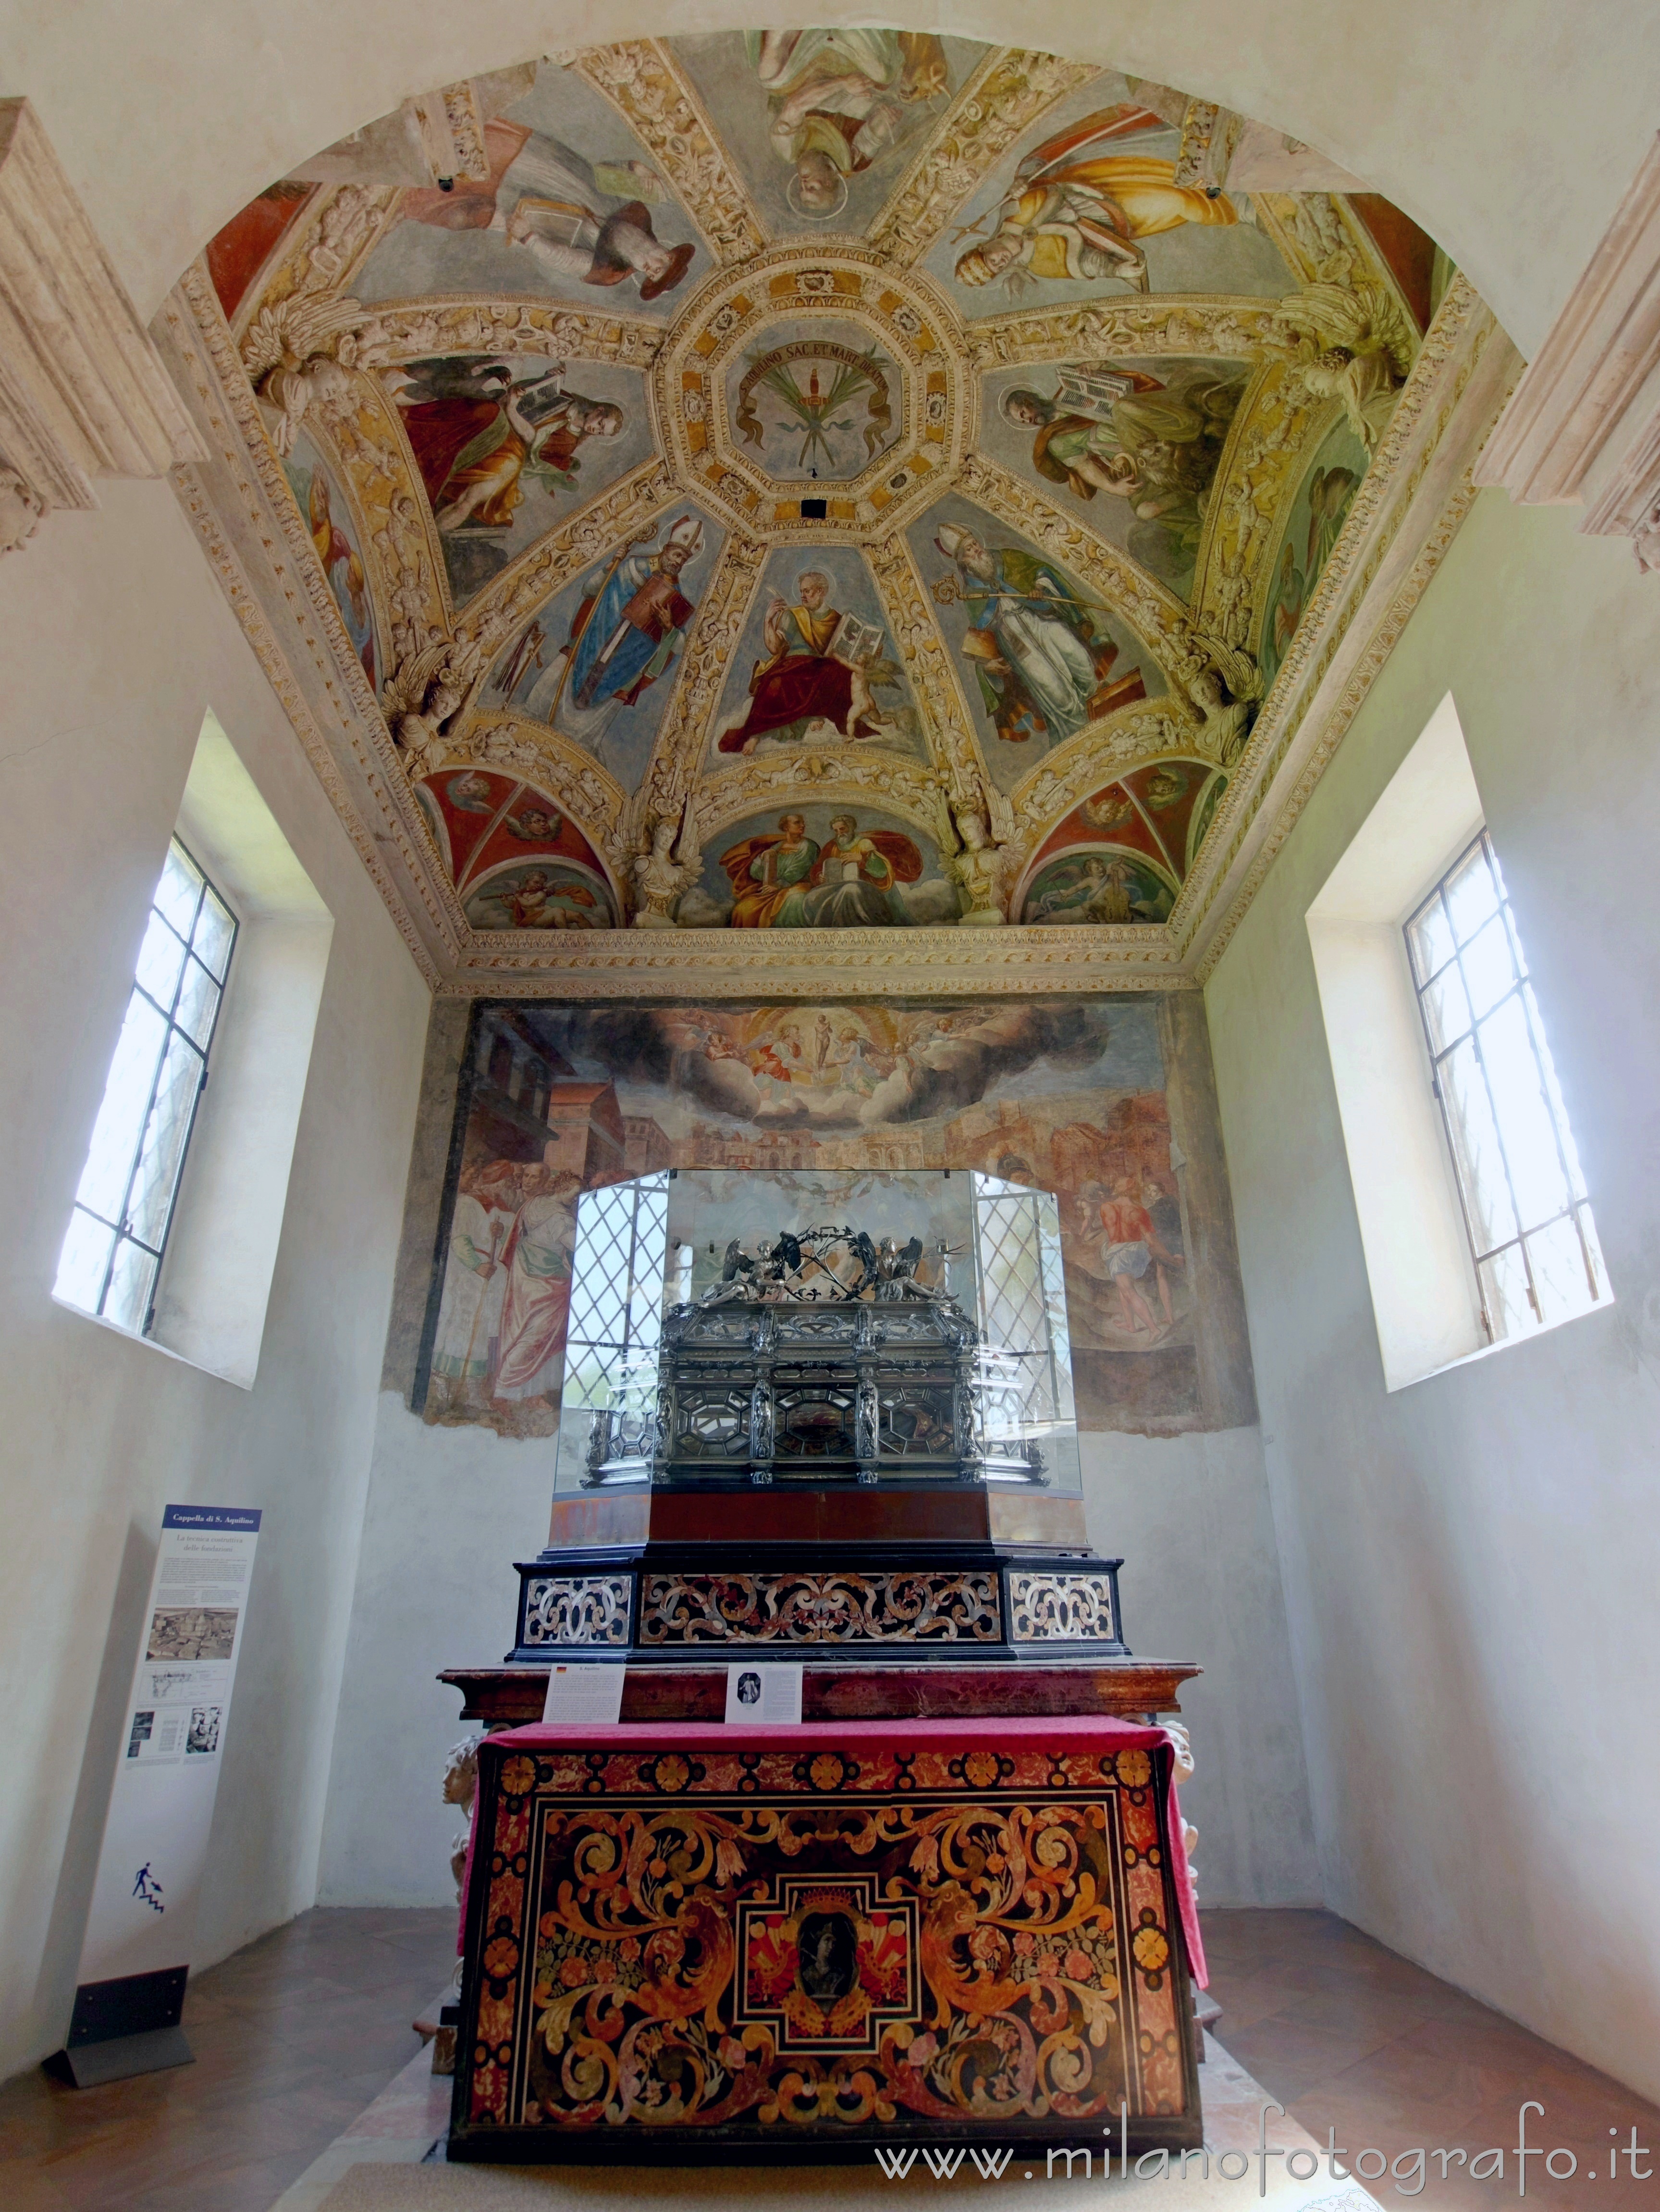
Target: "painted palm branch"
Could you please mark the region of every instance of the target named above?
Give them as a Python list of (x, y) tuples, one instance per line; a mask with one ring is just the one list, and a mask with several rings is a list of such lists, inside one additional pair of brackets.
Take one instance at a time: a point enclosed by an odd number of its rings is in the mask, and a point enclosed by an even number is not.
[(803, 392), (797, 383), (792, 368), (786, 363), (778, 363), (766, 370), (759, 380), (791, 414), (803, 432), (803, 445), (797, 465), (804, 468), (820, 453), (827, 464), (833, 462), (826, 428), (846, 427), (829, 422), (838, 409), (856, 400), (861, 392), (869, 390), (873, 425), (866, 433), (867, 446), (878, 425), (885, 428), (889, 416), (885, 386), (871, 356), (838, 367), (827, 391), (819, 393)]

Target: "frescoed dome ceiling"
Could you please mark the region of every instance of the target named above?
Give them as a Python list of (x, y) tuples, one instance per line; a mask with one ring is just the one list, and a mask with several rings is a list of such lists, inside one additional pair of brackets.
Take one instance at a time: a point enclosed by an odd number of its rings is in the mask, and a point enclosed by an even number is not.
[(205, 266), (293, 507), (289, 534), (325, 578), (337, 644), (385, 719), (385, 760), (451, 929), (514, 967), (563, 958), (593, 930), (991, 927), (1166, 932), (1226, 826), (1259, 716), (1339, 544), (1450, 273), (1411, 222), (1308, 149), (1170, 88), (1060, 59), (947, 37), (867, 29), (696, 36), (599, 48), (445, 88), (363, 130), (263, 194), (212, 242)]

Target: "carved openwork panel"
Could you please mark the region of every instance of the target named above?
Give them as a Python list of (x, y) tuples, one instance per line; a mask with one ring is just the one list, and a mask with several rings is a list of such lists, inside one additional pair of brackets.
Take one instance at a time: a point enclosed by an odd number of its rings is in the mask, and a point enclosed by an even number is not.
[(1117, 1641), (1111, 1577), (1103, 1574), (1066, 1574), (1010, 1569), (1009, 1577), (1011, 1642), (1020, 1643), (1057, 1641)]
[(1000, 1595), (996, 1571), (972, 1572), (646, 1574), (643, 1577), (639, 1641), (642, 1646), (685, 1646), (725, 1644), (843, 1644), (865, 1643), (997, 1643), (1003, 1634)]
[(526, 1582), (524, 1642), (528, 1645), (626, 1646), (629, 1642), (633, 1580), (628, 1575), (577, 1577), (531, 1577)]

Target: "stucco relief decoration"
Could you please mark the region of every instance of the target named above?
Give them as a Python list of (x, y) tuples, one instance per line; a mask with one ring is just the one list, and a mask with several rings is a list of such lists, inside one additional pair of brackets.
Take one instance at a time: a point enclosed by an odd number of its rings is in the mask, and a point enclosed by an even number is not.
[[(660, 966), (680, 933), (857, 930), (838, 957), (880, 967), (891, 933), (967, 928), (1028, 951), (1083, 928), (1111, 957), (1152, 957), (1216, 859), (1205, 841), (1226, 795), (1251, 774), (1251, 736), (1415, 362), (1435, 301), (1430, 241), (1375, 198), (1286, 188), (1299, 156), (1283, 152), (1272, 192), (1251, 188), (1254, 125), (1171, 89), (1054, 56), (930, 33), (815, 28), (622, 41), (438, 91), (415, 104), (456, 154), (451, 175), (376, 174), (370, 132), (272, 185), (211, 243), (198, 295), (210, 281), (245, 386), (237, 421), (308, 587), (428, 902), (468, 963), (562, 972), (600, 958), (594, 931)], [(740, 933), (722, 957), (774, 957)]]

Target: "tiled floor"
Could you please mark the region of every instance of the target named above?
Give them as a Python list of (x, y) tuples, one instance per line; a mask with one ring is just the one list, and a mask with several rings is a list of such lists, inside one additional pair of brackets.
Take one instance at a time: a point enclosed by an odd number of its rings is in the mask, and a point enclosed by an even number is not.
[(0, 2204), (9, 2212), (264, 2212), (381, 2091), (418, 2048), (409, 2022), (438, 1996), (453, 1964), (453, 1911), (339, 1910), (311, 1911), (191, 1982), (183, 2024), (197, 2057), (196, 2064), (79, 2092), (32, 2072), (0, 2087)]
[[(13, 2212), (264, 2212), (385, 2087), (416, 2049), (408, 2022), (437, 1995), (452, 1963), (453, 1916), (443, 1911), (338, 1911), (311, 1912), (193, 1982), (185, 2013), (197, 2065), (78, 2093), (33, 2072), (0, 2087), (0, 2207)], [(1505, 2179), (1469, 2181), (1454, 2164), (1445, 2183), (1433, 2158), (1419, 2203), (1458, 2212), (1514, 2198), (1517, 2106), (1531, 2096), (1547, 2106), (1530, 2124), (1533, 2140), (1577, 2152), (1578, 2176), (1554, 2182), (1530, 2164), (1526, 2200), (1555, 2212), (1660, 2212), (1660, 2154), (1648, 2158), (1653, 2179), (1608, 2179), (1609, 2128), (1660, 2147), (1660, 2111), (1322, 1912), (1207, 1913), (1203, 1924), (1225, 2047), (1324, 2144), (1330, 2128), (1350, 2151), (1506, 2148)], [(1388, 2179), (1373, 2186), (1381, 2203), (1400, 2202)]]
[[(1573, 2150), (1578, 2174), (1552, 2181), (1538, 2160), (1529, 2160), (1526, 2202), (1568, 2212), (1613, 2207), (1615, 2212), (1660, 2212), (1660, 2110), (1324, 1912), (1235, 1911), (1203, 1916), (1212, 1992), (1223, 2008), (1215, 2032), (1227, 2048), (1324, 2145), (1335, 2127), (1337, 2143), (1356, 2153), (1372, 2145), (1395, 2158), (1415, 2148), (1465, 2148), (1472, 2162), (1488, 2147), (1506, 2148), (1504, 2179), (1470, 2180), (1454, 2160), (1444, 2182), (1433, 2157), (1419, 2203), (1453, 2212), (1517, 2199), (1518, 2106), (1531, 2097), (1547, 2108), (1527, 2118), (1530, 2142)], [(1609, 2179), (1610, 2128), (1627, 2148), (1633, 2124), (1650, 2153), (1635, 2162), (1653, 2178), (1633, 2179), (1629, 2158), (1621, 2156), (1618, 2180)], [(1392, 2182), (1370, 2184), (1382, 2202), (1396, 2202)]]

